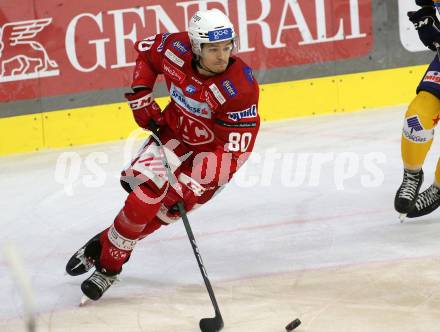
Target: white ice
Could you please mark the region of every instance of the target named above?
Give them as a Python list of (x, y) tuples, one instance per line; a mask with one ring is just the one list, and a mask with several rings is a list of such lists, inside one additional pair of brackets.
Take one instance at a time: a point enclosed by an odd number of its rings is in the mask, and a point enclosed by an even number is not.
[[(317, 117), (267, 124), (261, 130), (253, 157), (226, 189), (211, 202), (193, 213), (189, 217), (225, 321), (224, 331), (282, 332), (286, 324), (298, 316), (303, 322), (297, 331), (329, 332), (438, 331), (440, 324), (440, 219), (437, 211), (431, 215), (401, 224), (393, 207), (394, 194), (401, 181), (400, 139), (404, 106), (349, 114)], [(183, 226), (179, 223), (165, 227), (139, 243), (121, 275), (122, 280), (108, 291), (100, 301), (79, 308), (81, 296), (80, 284), (86, 276), (75, 277), (64, 276), (64, 267), (68, 259), (85, 241), (110, 224), (122, 205), (125, 195), (119, 184), (118, 175), (123, 166), (123, 142), (0, 158), (0, 248), (11, 241), (18, 247), (35, 293), (38, 331), (103, 331), (198, 332), (198, 320), (214, 314)], [(21, 298), (4, 258), (0, 253), (0, 332), (25, 331)], [(55, 171), (59, 157), (65, 152), (78, 154), (82, 165), (76, 177), (74, 169), (66, 169), (76, 180), (71, 188), (64, 187)], [(431, 183), (438, 156), (438, 144), (434, 144), (425, 165), (425, 187)], [(96, 157), (106, 177), (97, 178), (89, 162)]]

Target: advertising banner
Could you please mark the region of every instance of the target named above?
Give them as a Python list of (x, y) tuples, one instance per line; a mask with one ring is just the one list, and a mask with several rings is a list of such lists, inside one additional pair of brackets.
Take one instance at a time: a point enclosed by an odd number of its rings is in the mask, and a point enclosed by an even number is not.
[(130, 85), (132, 68), (136, 57), (133, 47), (135, 41), (163, 32), (174, 32), (186, 30), (189, 18), (198, 10), (217, 8), (229, 15), (239, 35), (239, 55), (255, 70), (276, 68), (354, 58), (367, 55), (373, 48), (371, 0), (191, 0), (181, 1), (161, 0), (141, 1), (137, 0), (84, 2), (52, 0), (39, 1), (23, 0), (18, 3), (5, 0), (0, 0), (0, 101), (5, 102), (31, 99), (124, 87)]

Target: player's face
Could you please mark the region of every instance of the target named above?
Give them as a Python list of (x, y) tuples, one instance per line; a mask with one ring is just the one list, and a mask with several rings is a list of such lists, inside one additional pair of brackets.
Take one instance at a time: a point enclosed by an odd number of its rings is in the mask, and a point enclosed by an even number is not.
[(202, 46), (201, 63), (207, 68), (211, 71), (219, 74), (225, 71), (228, 65), (230, 56), (233, 49), (233, 41), (225, 41), (222, 42), (206, 44)]

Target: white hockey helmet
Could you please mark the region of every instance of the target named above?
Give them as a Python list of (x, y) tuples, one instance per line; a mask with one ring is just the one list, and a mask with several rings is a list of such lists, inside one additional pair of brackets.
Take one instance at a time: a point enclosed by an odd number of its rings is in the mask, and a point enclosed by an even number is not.
[(196, 12), (190, 20), (189, 24), (188, 33), (192, 48), (193, 53), (197, 55), (201, 55), (201, 44), (208, 43), (214, 43), (223, 41), (232, 40), (235, 48), (236, 44), (236, 34), (233, 25), (229, 19), (224, 13), (217, 9), (211, 9), (213, 10), (200, 11)]

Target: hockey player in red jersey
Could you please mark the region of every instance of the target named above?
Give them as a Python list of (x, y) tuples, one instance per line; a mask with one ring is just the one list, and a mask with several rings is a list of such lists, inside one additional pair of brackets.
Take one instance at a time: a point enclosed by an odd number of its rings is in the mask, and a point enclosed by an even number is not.
[[(80, 285), (83, 292), (90, 299), (97, 300), (114, 282), (138, 241), (163, 226), (181, 219), (175, 204), (182, 200), (186, 211), (190, 211), (208, 201), (227, 183), (246, 160), (253, 148), (260, 122), (258, 112), (259, 88), (250, 68), (239, 58), (231, 54), (236, 46), (236, 34), (230, 20), (218, 9), (196, 12), (190, 21), (188, 32), (159, 34), (137, 42), (135, 48), (138, 54), (133, 76), (132, 92), (125, 94), (138, 126), (157, 134), (157, 140), (152, 138), (147, 139), (138, 155), (132, 161), (131, 166), (122, 172), (121, 183), (125, 190), (129, 193), (124, 205), (111, 225), (93, 238), (75, 253), (66, 265), (66, 272), (71, 275), (81, 275), (96, 266), (95, 272)], [(154, 99), (152, 89), (159, 74), (163, 74), (172, 100), (162, 112)], [(161, 151), (164, 151), (179, 185), (175, 187), (170, 187), (161, 160)], [(159, 148), (156, 141), (160, 141), (164, 149)]]

